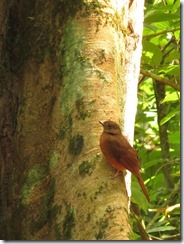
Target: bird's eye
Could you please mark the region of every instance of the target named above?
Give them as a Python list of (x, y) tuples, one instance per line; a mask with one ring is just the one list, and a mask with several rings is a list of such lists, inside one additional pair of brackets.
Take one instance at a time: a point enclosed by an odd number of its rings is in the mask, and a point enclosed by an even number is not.
[(109, 129), (113, 129), (113, 126), (109, 124), (108, 127)]

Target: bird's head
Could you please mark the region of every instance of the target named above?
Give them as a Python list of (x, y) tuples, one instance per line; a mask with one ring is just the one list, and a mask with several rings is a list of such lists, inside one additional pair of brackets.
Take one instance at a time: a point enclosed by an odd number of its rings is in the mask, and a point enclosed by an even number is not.
[(121, 134), (121, 130), (119, 125), (117, 123), (110, 120), (103, 122), (99, 121), (99, 122), (103, 127), (104, 131), (103, 132), (114, 135), (119, 134)]

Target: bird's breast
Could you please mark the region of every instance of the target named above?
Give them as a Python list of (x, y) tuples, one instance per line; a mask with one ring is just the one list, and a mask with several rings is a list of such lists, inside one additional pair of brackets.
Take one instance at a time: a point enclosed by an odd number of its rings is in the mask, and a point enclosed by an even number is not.
[(100, 146), (101, 150), (105, 157), (108, 162), (116, 169), (121, 171), (125, 169), (122, 164), (118, 162), (117, 158), (120, 157), (117, 154), (116, 148), (117, 146), (117, 142), (113, 135), (103, 135), (103, 133), (100, 139)]

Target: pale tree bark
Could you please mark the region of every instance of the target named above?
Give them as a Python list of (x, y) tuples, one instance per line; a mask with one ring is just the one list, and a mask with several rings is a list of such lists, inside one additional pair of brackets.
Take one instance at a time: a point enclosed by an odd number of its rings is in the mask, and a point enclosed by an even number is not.
[(1, 224), (1, 239), (40, 240), (129, 240), (131, 235), (131, 229), (129, 221), (128, 198), (123, 176), (115, 179), (110, 178), (115, 171), (104, 159), (99, 147), (99, 139), (102, 129), (97, 120), (104, 121), (110, 119), (121, 124), (125, 134), (132, 143), (137, 97), (137, 84), (139, 71), (141, 51), (141, 41), (143, 18), (143, 1), (138, 0), (130, 1), (55, 1), (14, 1), (7, 5), (8, 21), (4, 25), (8, 30), (6, 36), (6, 50), (10, 69), (5, 71), (12, 75), (8, 80), (8, 86), (2, 92), (2, 98), (8, 97), (1, 105), (2, 122), (1, 127), (1, 210), (2, 217)]

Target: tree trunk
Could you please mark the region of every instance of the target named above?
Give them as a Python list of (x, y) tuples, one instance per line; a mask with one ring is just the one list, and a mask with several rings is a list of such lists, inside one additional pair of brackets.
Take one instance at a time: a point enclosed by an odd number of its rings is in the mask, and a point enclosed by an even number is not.
[[(138, 0), (130, 1), (66, 1), (14, 0), (10, 3), (4, 4), (5, 8), (4, 15), (7, 20), (3, 22), (4, 32), (4, 42), (6, 53), (5, 64), (1, 64), (5, 71), (2, 80), (6, 80), (1, 89), (1, 99), (0, 114), (2, 119), (1, 128), (1, 202), (0, 207), (1, 217), (1, 239), (12, 240), (130, 240), (131, 229), (129, 224), (128, 199), (124, 177), (110, 178), (115, 171), (104, 159), (99, 147), (99, 139), (102, 129), (98, 122), (110, 119), (122, 124), (123, 131), (132, 143), (137, 97), (137, 88), (141, 51), (141, 42), (143, 15), (143, 1)], [(1, 53), (3, 49), (1, 44)]]

